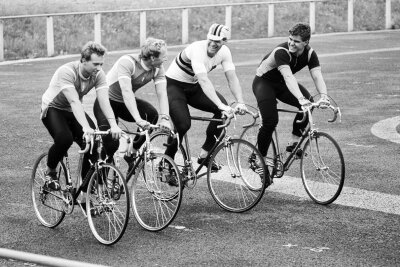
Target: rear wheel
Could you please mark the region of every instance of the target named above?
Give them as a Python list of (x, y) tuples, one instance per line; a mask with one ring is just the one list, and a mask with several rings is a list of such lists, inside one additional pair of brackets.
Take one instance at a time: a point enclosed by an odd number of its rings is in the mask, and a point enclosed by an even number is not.
[(114, 165), (108, 164), (103, 164), (94, 172), (89, 182), (86, 201), (86, 208), (89, 224), (93, 234), (100, 243), (107, 245), (116, 244), (123, 235), (126, 229), (128, 223), (129, 217), (130, 204), (129, 195), (126, 183), (121, 173)]
[[(232, 139), (224, 143), (220, 144), (215, 150), (210, 160), (210, 165), (208, 166), (207, 177), (208, 186), (212, 196), (219, 206), (226, 210), (233, 212), (243, 212), (251, 209), (259, 202), (263, 195), (266, 187), (269, 182), (266, 178), (266, 169), (264, 161), (259, 151), (251, 144), (247, 141), (240, 139)], [(211, 172), (211, 165), (213, 160), (219, 165), (220, 170), (216, 172)]]
[(301, 161), (301, 175), (305, 189), (312, 200), (319, 204), (327, 205), (335, 201), (340, 194), (343, 187), (345, 176), (345, 165), (343, 155), (339, 146), (335, 140), (331, 136), (326, 133), (320, 132), (315, 132), (306, 142), (303, 151), (303, 155)]
[(66, 191), (66, 168), (63, 162), (59, 163), (56, 169), (59, 180), (62, 189), (58, 191), (52, 191), (45, 186), (46, 178), (47, 160), (48, 156), (47, 152), (39, 156), (34, 165), (31, 177), (31, 193), (34, 211), (41, 224), (49, 228), (53, 228), (60, 224), (64, 218), (66, 213), (64, 212), (65, 208), (64, 195)]
[(133, 179), (131, 190), (133, 211), (136, 219), (141, 226), (147, 230), (152, 231), (159, 231), (165, 228), (173, 221), (179, 210), (182, 198), (182, 186), (178, 168), (172, 159), (164, 154), (156, 153), (151, 153), (145, 162), (141, 162), (135, 172), (135, 176)]

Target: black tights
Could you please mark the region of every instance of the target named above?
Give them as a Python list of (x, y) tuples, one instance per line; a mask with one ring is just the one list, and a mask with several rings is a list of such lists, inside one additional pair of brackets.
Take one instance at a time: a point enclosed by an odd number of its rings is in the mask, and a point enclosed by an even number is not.
[[(215, 104), (206, 96), (198, 83), (194, 84), (185, 83), (174, 80), (167, 77), (167, 87), (169, 106), (169, 110), (172, 121), (181, 140), (191, 126), (191, 122), (188, 104), (193, 107), (203, 111), (213, 113), (213, 118), (221, 118), (221, 112)], [(216, 141), (215, 136), (219, 136), (222, 130), (216, 127), (221, 123), (217, 122), (210, 122), (206, 131), (206, 139), (202, 147), (205, 151), (210, 151)], [(169, 146), (165, 153), (173, 158), (177, 150), (176, 146)], [(225, 104), (228, 103), (220, 93), (216, 92), (221, 101)]]
[[(258, 149), (264, 157), (267, 154), (268, 148), (271, 142), (273, 132), (278, 123), (279, 119), (277, 108), (277, 99), (285, 103), (298, 108), (300, 111), (301, 106), (296, 98), (289, 90), (284, 82), (272, 82), (256, 76), (253, 81), (253, 92), (256, 97), (262, 120), (262, 125), (259, 131), (257, 142), (258, 142)], [(299, 137), (301, 136), (303, 130), (307, 127), (308, 121), (306, 120), (302, 123), (295, 122), (302, 119), (302, 114), (298, 114), (294, 117), (292, 134)], [(304, 97), (312, 101), (312, 97), (305, 87), (300, 84), (298, 85)]]
[[(72, 112), (60, 110), (55, 108), (50, 107), (47, 111), (46, 116), (41, 120), (54, 140), (54, 144), (49, 148), (47, 166), (52, 169), (56, 168), (58, 164), (66, 154), (74, 141), (82, 148), (86, 145), (82, 138), (83, 138), (82, 126), (78, 122)], [(90, 167), (89, 159), (94, 160), (97, 158), (95, 154), (91, 155), (87, 152), (84, 156), (82, 168), (82, 178), (84, 178)], [(95, 124), (87, 114), (85, 114), (88, 122), (91, 128), (95, 129)], [(93, 148), (93, 152), (97, 151)]]

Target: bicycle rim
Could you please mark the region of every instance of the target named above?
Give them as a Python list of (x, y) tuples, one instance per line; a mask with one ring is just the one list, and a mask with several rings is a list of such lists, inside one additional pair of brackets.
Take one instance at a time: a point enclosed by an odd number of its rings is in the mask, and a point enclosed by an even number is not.
[(131, 189), (132, 201), (132, 206), (135, 217), (139, 224), (145, 229), (151, 231), (160, 231), (169, 225), (173, 220), (177, 214), (180, 207), (182, 196), (182, 186), (178, 168), (171, 158), (163, 154), (155, 153), (151, 153), (148, 159), (140, 164), (136, 171)]
[(86, 210), (89, 224), (93, 234), (100, 243), (107, 245), (112, 245), (119, 241), (126, 229), (129, 219), (129, 213), (130, 205), (129, 194), (125, 180), (119, 170), (114, 166), (110, 164), (102, 164), (93, 174), (89, 182), (89, 183), (86, 201)]
[(45, 189), (44, 186), (46, 180), (45, 175), (47, 167), (47, 152), (39, 156), (34, 165), (31, 176), (31, 192), (33, 207), (36, 215), (41, 224), (49, 228), (53, 228), (59, 225), (65, 217), (63, 197), (63, 192), (66, 188), (66, 169), (63, 163), (59, 163), (56, 169), (61, 187), (61, 191), (50, 191)]
[[(259, 202), (263, 195), (267, 184), (265, 177), (266, 169), (264, 161), (259, 151), (247, 141), (239, 139), (231, 139), (228, 143), (219, 145), (214, 152), (212, 158), (220, 167), (219, 172), (212, 172), (208, 167), (207, 180), (209, 189), (212, 196), (219, 206), (226, 210), (233, 212), (243, 212), (251, 209)], [(253, 166), (256, 164), (257, 169)]]
[(327, 205), (335, 201), (340, 194), (343, 187), (345, 176), (345, 165), (343, 155), (339, 146), (335, 140), (328, 134), (321, 132), (317, 132), (312, 137), (307, 140), (303, 150), (303, 156), (301, 160), (301, 173), (303, 182), (305, 189), (312, 200), (319, 204)]

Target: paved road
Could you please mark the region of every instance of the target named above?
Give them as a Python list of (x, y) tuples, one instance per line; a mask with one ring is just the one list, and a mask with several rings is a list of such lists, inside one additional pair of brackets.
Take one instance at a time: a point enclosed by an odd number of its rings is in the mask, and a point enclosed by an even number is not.
[[(10, 66), (0, 66), (0, 85), (2, 112), (0, 118), (4, 127), (0, 130), (2, 154), (0, 158), (3, 163), (0, 170), (2, 181), (0, 200), (2, 204), (0, 210), (0, 247), (112, 266), (185, 266), (189, 265), (234, 266), (252, 265), (279, 266), (400, 266), (399, 174), (399, 145), (371, 134), (371, 128), (375, 123), (398, 115), (399, 91), (398, 60), (390, 60), (398, 53), (399, 31), (388, 32), (346, 35), (315, 36), (312, 40), (321, 55), (321, 60), (328, 65), (323, 68), (328, 85), (338, 88), (339, 102), (345, 104), (344, 111), (346, 118), (341, 125), (336, 125), (335, 136), (341, 145), (347, 164), (347, 180), (342, 194), (335, 203), (327, 207), (316, 205), (305, 195), (302, 186), (289, 187), (299, 174), (297, 164), (287, 177), (277, 180), (267, 191), (265, 196), (256, 208), (244, 214), (234, 214), (223, 211), (214, 202), (209, 193), (204, 179), (200, 180), (198, 186), (192, 191), (186, 190), (180, 212), (171, 227), (159, 233), (145, 232), (132, 218), (125, 235), (114, 247), (106, 247), (99, 244), (91, 234), (87, 222), (80, 212), (76, 211), (54, 230), (40, 226), (33, 213), (29, 197), (28, 179), (34, 158), (48, 145), (42, 142), (48, 139), (39, 122), (29, 127), (30, 131), (22, 131), (25, 125), (37, 120), (36, 104), (22, 102), (33, 94), (29, 88), (43, 88), (52, 73), (48, 70), (68, 60), (24, 63)], [(230, 43), (237, 62), (243, 63), (237, 70), (249, 85), (254, 72), (254, 63), (265, 52), (260, 46), (269, 48), (283, 38), (264, 39)], [(0, 259), (0, 266), (26, 266), (24, 262), (16, 262)], [(21, 93), (12, 98), (8, 97), (17, 90)], [(358, 52), (362, 50), (377, 50), (377, 46), (381, 51)], [(306, 81), (305, 75), (300, 74), (298, 79)], [(281, 124), (291, 121), (282, 117)], [(334, 54), (334, 57), (323, 55)]]

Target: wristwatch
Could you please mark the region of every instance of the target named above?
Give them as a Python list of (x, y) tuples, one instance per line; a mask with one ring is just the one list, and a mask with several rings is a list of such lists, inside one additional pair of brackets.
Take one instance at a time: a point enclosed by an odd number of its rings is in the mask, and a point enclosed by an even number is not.
[(162, 120), (166, 120), (169, 121), (170, 119), (171, 118), (167, 115), (162, 115), (161, 118)]

